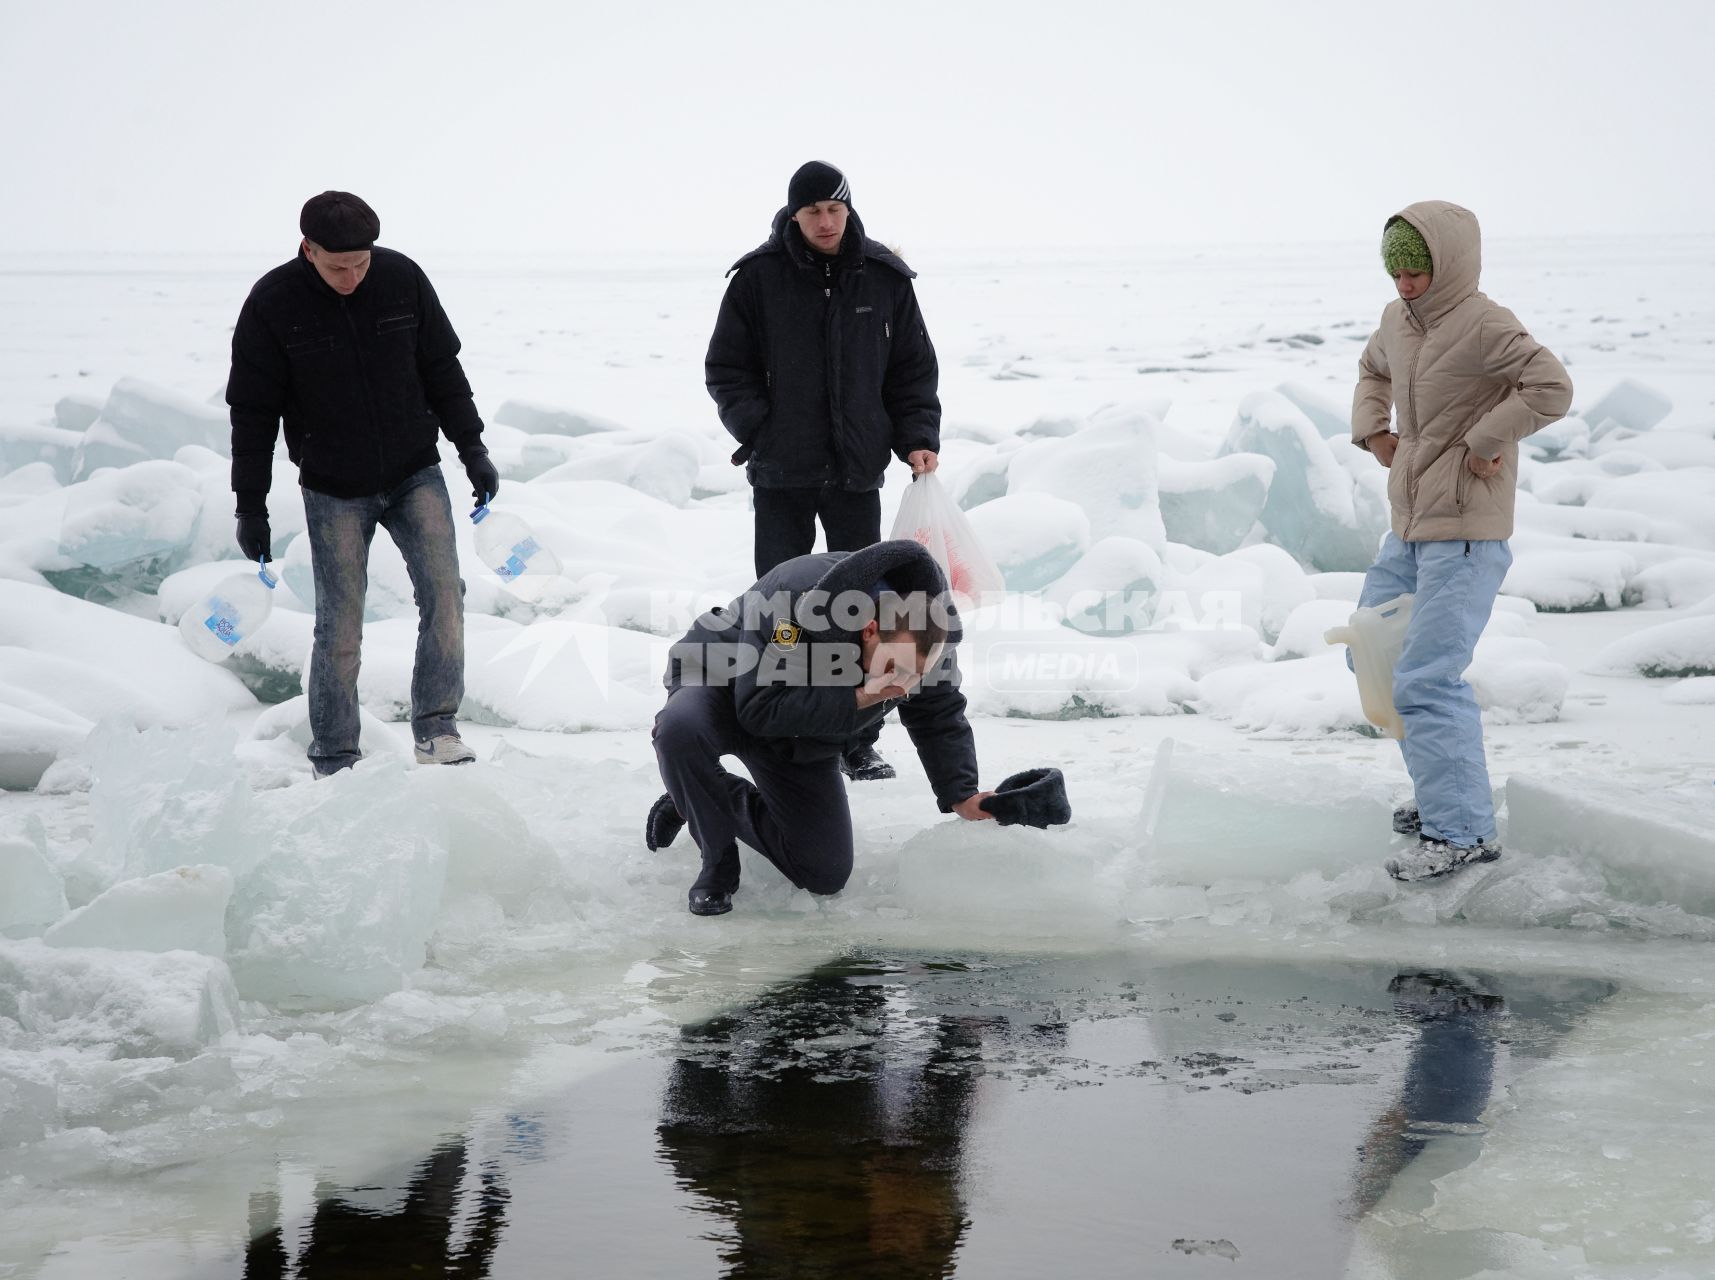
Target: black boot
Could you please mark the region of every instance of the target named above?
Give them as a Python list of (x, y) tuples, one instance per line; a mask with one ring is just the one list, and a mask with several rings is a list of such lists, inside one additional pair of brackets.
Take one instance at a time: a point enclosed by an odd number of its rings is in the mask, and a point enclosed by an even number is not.
[(652, 851), (670, 846), (686, 822), (678, 811), (670, 794), (663, 794), (651, 807), (646, 819), (645, 830), (646, 845)]
[(688, 895), (688, 908), (690, 913), (701, 916), (712, 916), (730, 912), (732, 908), (732, 896), (730, 892), (715, 890), (692, 888)]
[(840, 767), (847, 778), (856, 781), (881, 780), (895, 778), (896, 771), (871, 744), (863, 744), (849, 750), (841, 756)]
[(688, 909), (693, 914), (704, 916), (724, 914), (732, 909), (732, 897), (738, 885), (740, 873), (740, 864), (737, 846), (733, 844), (714, 858), (705, 855), (701, 871), (688, 893)]
[(1393, 831), (1402, 834), (1413, 835), (1421, 833), (1421, 817), (1417, 804), (1413, 801), (1394, 810), (1392, 816)]

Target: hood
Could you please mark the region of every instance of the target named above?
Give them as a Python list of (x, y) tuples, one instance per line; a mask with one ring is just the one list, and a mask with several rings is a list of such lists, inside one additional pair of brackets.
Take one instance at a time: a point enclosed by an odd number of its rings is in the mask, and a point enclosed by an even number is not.
[[(861, 259), (878, 262), (889, 267), (910, 280), (917, 275), (899, 256), (886, 246), (868, 237), (861, 220), (854, 210), (848, 213), (848, 233), (841, 249), (841, 256), (861, 254)], [(752, 259), (775, 252), (787, 252), (789, 246), (802, 244), (801, 237), (792, 236), (792, 211), (784, 206), (774, 216), (770, 237), (756, 248), (745, 254), (729, 268), (728, 276)], [(853, 249), (854, 244), (862, 249)]]
[[(855, 591), (868, 593), (880, 583), (901, 596), (922, 590), (945, 606), (948, 629), (948, 648), (956, 645), (961, 638), (962, 629), (942, 570), (925, 546), (909, 538), (884, 541), (846, 554), (822, 575), (813, 589), (825, 601), (836, 599), (842, 592)], [(855, 634), (837, 634), (836, 628), (817, 632), (820, 637), (853, 640)]]
[(1476, 216), (1466, 208), (1444, 201), (1425, 201), (1412, 204), (1387, 220), (1383, 229), (1397, 219), (1405, 219), (1423, 236), (1431, 256), (1433, 276), (1431, 286), (1422, 297), (1411, 304), (1411, 309), (1426, 325), (1434, 323), (1478, 290), (1481, 262), (1481, 234)]

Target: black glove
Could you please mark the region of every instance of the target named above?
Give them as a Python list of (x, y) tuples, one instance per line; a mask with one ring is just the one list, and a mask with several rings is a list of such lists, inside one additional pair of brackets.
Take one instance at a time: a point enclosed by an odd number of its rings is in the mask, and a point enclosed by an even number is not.
[(238, 514), (236, 541), (247, 559), (252, 561), (271, 560), (271, 535), (268, 515), (264, 512), (260, 514)]
[(473, 488), (473, 495), (480, 506), (498, 494), (499, 475), (485, 448), (476, 447), (459, 454)]

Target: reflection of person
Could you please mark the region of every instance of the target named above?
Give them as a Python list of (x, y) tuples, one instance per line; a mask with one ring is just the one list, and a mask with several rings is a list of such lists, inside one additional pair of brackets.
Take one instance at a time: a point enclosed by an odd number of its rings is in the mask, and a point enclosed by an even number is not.
[(777, 990), (750, 1007), (685, 1031), (686, 1053), (672, 1068), (657, 1135), (680, 1181), (733, 1223), (735, 1238), (722, 1257), (731, 1277), (842, 1277), (873, 1275), (907, 1280), (948, 1275), (967, 1223), (957, 1181), (979, 1066), (971, 1050), (981, 1042), (977, 1027), (959, 1018), (910, 1018), (910, 1029), (896, 1041), (888, 1025), (887, 986), (848, 981), (837, 965)]
[[(739, 839), (768, 858), (795, 885), (816, 894), (837, 893), (853, 870), (853, 835), (846, 793), (837, 762), (844, 745), (897, 704), (941, 809), (969, 820), (985, 820), (974, 746), (956, 666), (957, 621), (938, 566), (920, 543), (898, 539), (861, 550), (800, 557), (777, 567), (731, 604), (705, 613), (673, 649), (666, 681), (669, 694), (651, 733), (666, 793), (652, 808), (645, 829), (650, 848), (665, 847), (686, 824), (702, 853), (702, 870), (689, 892), (689, 910), (705, 916), (727, 912), (739, 880)], [(736, 755), (751, 773), (749, 782), (721, 767), (722, 755)]]
[(1412, 1047), (1398, 1101), (1378, 1118), (1361, 1151), (1355, 1202), (1358, 1213), (1366, 1212), (1378, 1203), (1392, 1181), (1423, 1150), (1437, 1132), (1448, 1132), (1448, 1126), (1476, 1125), (1487, 1106), (1493, 1085), (1495, 1046), (1505, 1008), (1503, 997), (1481, 990), (1458, 976), (1437, 972), (1399, 974), (1388, 984), (1397, 1012), (1418, 1026), (1418, 1035)]
[(308, 754), (318, 777), (350, 767), (360, 758), (358, 676), (370, 544), (378, 524), (389, 532), (404, 558), (418, 606), (419, 629), (411, 697), (416, 760), (422, 763), (457, 764), (475, 759), (455, 728), (464, 680), (463, 585), (459, 577), (452, 512), (436, 448), (440, 431), (455, 443), (479, 503), (494, 495), (499, 477), (481, 441), (483, 426), (458, 357), (460, 343), (422, 268), (400, 253), (375, 245), (380, 220), (365, 202), (350, 193), (329, 191), (308, 200), (299, 219), (303, 238), (294, 260), (266, 274), (251, 290), (234, 329), (229, 387), (238, 544), (252, 561), (272, 557), (267, 503), (275, 442), (283, 421), (289, 457), (299, 467), (314, 584), (316, 619), (307, 691), (313, 740)]
[[(1432, 201), (1412, 205), (1387, 221), (1382, 260), (1398, 291), (1363, 353), (1352, 413), (1353, 441), (1387, 467), (1392, 527), (1365, 579), (1359, 605), (1369, 607), (1409, 592), (1416, 598), (1393, 682), (1394, 703), (1405, 726), (1401, 745), (1416, 801), (1395, 815), (1395, 829), (1420, 835), (1415, 849), (1385, 864), (1398, 880), (1420, 880), (1500, 856), (1476, 697), (1463, 677), (1510, 564), (1519, 441), (1565, 414), (1571, 403), (1571, 382), (1561, 362), (1531, 337), (1514, 315), (1479, 292), (1480, 234), (1475, 215), (1451, 203)], [(1397, 435), (1388, 425), (1397, 406)]]
[(459, 1216), (459, 1197), (466, 1170), (466, 1152), (462, 1141), (438, 1149), (418, 1168), (397, 1211), (384, 1213), (346, 1203), (335, 1195), (319, 1201), (296, 1263), (286, 1255), (277, 1204), (272, 1211), (273, 1221), (252, 1222), (252, 1240), (246, 1254), (244, 1280), (282, 1280), (291, 1275), (303, 1280), (388, 1280), (393, 1277), (439, 1276), (467, 1280), (485, 1278), (502, 1233), (509, 1194), (496, 1169), (484, 1167), (475, 1215)]
[[(755, 572), (759, 578), (782, 562), (812, 552), (819, 517), (829, 551), (853, 551), (880, 541), (880, 490), (891, 452), (919, 473), (935, 470), (939, 443), (938, 366), (911, 283), (915, 273), (892, 251), (868, 237), (852, 205), (850, 186), (838, 168), (814, 160), (796, 170), (768, 241), (735, 263), (706, 356), (706, 383), (723, 423), (740, 445), (732, 461), (745, 463), (755, 510)], [(880, 723), (848, 747), (842, 767), (854, 781), (891, 777), (894, 773), (874, 749)]]

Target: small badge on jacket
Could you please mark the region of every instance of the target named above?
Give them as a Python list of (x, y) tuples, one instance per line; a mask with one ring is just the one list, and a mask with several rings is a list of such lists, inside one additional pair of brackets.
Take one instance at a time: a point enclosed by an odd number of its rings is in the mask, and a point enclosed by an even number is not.
[(776, 623), (771, 639), (771, 645), (784, 650), (792, 650), (797, 644), (801, 635), (801, 627), (789, 622), (781, 621)]

